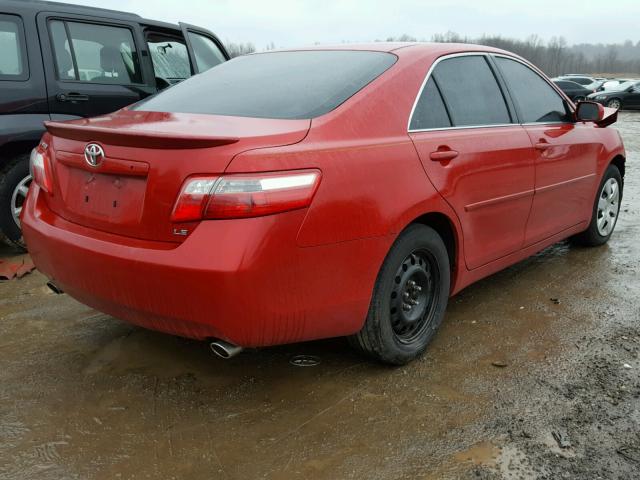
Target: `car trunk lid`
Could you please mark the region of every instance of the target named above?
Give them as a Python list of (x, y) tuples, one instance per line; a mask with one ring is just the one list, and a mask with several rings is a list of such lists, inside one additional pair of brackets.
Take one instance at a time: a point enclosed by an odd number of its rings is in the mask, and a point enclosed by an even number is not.
[(129, 111), (125, 110), (111, 115), (62, 123), (49, 121), (46, 126), (51, 136), (50, 154), (54, 180), (54, 192), (47, 199), (50, 208), (57, 214), (69, 221), (98, 230), (140, 239), (180, 242), (193, 230), (196, 224), (180, 225), (173, 224), (170, 219), (172, 209), (183, 182), (191, 175), (213, 175), (222, 174), (235, 155), (246, 150), (292, 144), (301, 141), (306, 135), (310, 126), (310, 120), (281, 120), (205, 115)]

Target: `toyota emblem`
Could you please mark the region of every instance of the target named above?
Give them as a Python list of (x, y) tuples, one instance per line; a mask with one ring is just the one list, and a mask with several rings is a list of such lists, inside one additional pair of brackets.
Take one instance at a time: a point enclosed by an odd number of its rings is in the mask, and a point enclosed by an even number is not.
[(91, 143), (86, 145), (84, 152), (84, 156), (86, 161), (90, 166), (95, 167), (99, 166), (102, 162), (105, 156), (104, 151), (101, 146), (95, 143)]

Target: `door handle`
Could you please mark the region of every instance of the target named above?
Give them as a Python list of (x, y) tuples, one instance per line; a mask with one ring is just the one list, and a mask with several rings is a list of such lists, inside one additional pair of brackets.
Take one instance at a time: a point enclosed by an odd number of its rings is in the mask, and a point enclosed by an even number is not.
[(455, 158), (459, 155), (459, 152), (454, 150), (448, 149), (438, 150), (430, 153), (431, 160), (436, 161), (446, 161), (451, 160)]
[(89, 96), (84, 94), (74, 93), (69, 93), (65, 94), (61, 93), (56, 95), (56, 99), (61, 102), (84, 102), (89, 100)]
[(534, 145), (537, 150), (544, 151), (550, 148), (552, 145), (546, 141), (540, 141)]

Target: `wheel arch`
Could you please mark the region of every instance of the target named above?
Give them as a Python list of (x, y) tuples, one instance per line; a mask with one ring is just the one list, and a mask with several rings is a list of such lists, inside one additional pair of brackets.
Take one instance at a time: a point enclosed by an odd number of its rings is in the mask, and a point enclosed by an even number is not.
[(626, 166), (626, 161), (625, 157), (621, 155), (617, 155), (608, 163), (611, 165), (615, 165), (618, 169), (620, 172), (621, 176), (624, 181)]
[(4, 144), (0, 146), (0, 169), (12, 159), (18, 156), (27, 154), (34, 148), (38, 145), (38, 140), (35, 141), (31, 140), (22, 140), (20, 141), (16, 141)]
[[(407, 227), (414, 224), (421, 224), (433, 228), (442, 239), (447, 250), (452, 276), (456, 272), (460, 257), (460, 253), (459, 249), (460, 241), (457, 230), (451, 218), (441, 212), (429, 212), (421, 215), (410, 222)], [(453, 276), (452, 283), (453, 285)]]

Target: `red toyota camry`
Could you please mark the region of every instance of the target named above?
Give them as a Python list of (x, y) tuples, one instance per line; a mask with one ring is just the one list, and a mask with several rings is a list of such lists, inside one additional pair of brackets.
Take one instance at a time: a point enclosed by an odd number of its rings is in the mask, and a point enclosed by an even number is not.
[(537, 68), (509, 52), (477, 46), (448, 44), (374, 44), (264, 53), (237, 58), (112, 115), (65, 123), (51, 122), (31, 161), (34, 180), (22, 216), (23, 233), (36, 265), (59, 288), (87, 305), (138, 325), (186, 337), (209, 340), (220, 355), (228, 357), (245, 348), (348, 335), (355, 347), (384, 362), (403, 365), (423, 352), (443, 318), (449, 297), (473, 282), (568, 237), (588, 246), (606, 243), (615, 228), (623, 189), (625, 153), (618, 131), (606, 127), (617, 119), (615, 112), (593, 103), (572, 104)]

